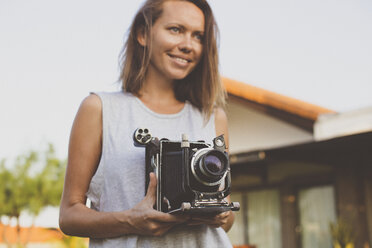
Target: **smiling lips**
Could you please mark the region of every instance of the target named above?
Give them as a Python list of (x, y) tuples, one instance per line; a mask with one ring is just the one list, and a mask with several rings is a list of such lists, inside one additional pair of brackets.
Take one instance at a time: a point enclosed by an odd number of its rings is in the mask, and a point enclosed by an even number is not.
[(182, 57), (170, 54), (167, 55), (173, 59), (173, 60), (177, 62), (177, 64), (184, 65), (186, 65), (193, 60)]

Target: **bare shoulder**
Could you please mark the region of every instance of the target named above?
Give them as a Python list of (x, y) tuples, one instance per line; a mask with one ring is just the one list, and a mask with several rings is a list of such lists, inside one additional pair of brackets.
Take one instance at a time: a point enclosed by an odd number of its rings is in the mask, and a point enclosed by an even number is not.
[(84, 140), (88, 142), (82, 142), (86, 147), (87, 143), (92, 142), (92, 139), (95, 138), (95, 142), (100, 141), (101, 137), (102, 127), (102, 103), (100, 98), (96, 94), (91, 94), (85, 98), (82, 102), (80, 106), (73, 125), (72, 132), (72, 139), (77, 138), (80, 142), (83, 141), (79, 138), (84, 138)]
[(216, 134), (219, 135), (224, 134), (225, 136), (228, 135), (228, 121), (226, 113), (222, 108), (218, 107), (219, 108), (216, 108), (214, 113), (215, 117), (215, 122)]
[(215, 108), (215, 118), (216, 122), (219, 121), (226, 122), (227, 124), (227, 115), (223, 108), (219, 107)]
[(91, 94), (85, 98), (82, 102), (80, 106), (79, 111), (81, 110), (86, 111), (90, 111), (100, 114), (102, 110), (102, 103), (100, 97), (95, 94)]

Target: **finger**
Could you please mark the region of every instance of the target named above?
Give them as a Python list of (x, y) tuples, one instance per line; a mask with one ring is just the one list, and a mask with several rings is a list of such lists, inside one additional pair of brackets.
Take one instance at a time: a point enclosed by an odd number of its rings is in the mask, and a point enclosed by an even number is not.
[(186, 222), (189, 218), (189, 217), (181, 215), (176, 215), (165, 213), (158, 211), (154, 210), (153, 215), (152, 213), (151, 219), (158, 222), (169, 223), (179, 223)]
[(193, 220), (189, 222), (188, 221), (187, 225), (192, 226), (204, 224), (214, 227), (219, 227), (224, 224), (223, 222), (219, 221), (210, 221), (212, 220), (206, 221), (195, 221)]
[(222, 225), (214, 225), (210, 224), (212, 225), (208, 225), (214, 228), (217, 228), (221, 226)]
[(191, 225), (195, 225), (195, 223), (198, 224), (205, 224), (213, 226), (217, 226), (217, 227), (222, 225), (226, 223), (228, 221), (225, 219), (195, 219), (195, 220), (193, 219), (192, 221), (188, 222), (188, 224), (190, 223)]
[(193, 216), (191, 220), (190, 218), (187, 222), (187, 224), (193, 225), (208, 224), (214, 223), (217, 222), (213, 219), (207, 218), (194, 218)]
[(166, 223), (160, 223), (162, 224), (158, 224), (158, 229), (153, 233), (151, 233), (155, 236), (160, 236), (164, 234), (170, 230), (175, 224), (169, 224), (171, 223), (164, 224)]
[(151, 172), (149, 175), (149, 183), (146, 195), (145, 197), (148, 202), (152, 204), (151, 205), (152, 207), (155, 203), (156, 199), (156, 187), (157, 183), (155, 174)]
[(233, 212), (231, 211), (228, 211), (221, 213), (226, 216), (228, 216)]
[(218, 217), (226, 217), (230, 215), (230, 211), (225, 211), (227, 212), (223, 212), (215, 216)]
[(202, 221), (190, 221), (192, 222), (188, 222), (187, 225), (192, 226), (200, 225), (204, 224), (208, 224)]
[(219, 218), (217, 219), (225, 219), (229, 217), (230, 213), (228, 212), (226, 212), (221, 214), (215, 217)]
[(194, 217), (191, 219), (197, 221), (210, 222), (219, 221), (221, 218), (214, 217), (210, 218), (202, 217)]

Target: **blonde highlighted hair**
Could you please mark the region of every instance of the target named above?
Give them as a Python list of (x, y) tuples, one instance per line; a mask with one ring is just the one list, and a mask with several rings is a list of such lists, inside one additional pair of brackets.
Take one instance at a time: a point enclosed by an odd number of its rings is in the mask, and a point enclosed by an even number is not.
[[(201, 59), (199, 63), (190, 74), (183, 79), (177, 80), (174, 84), (174, 90), (177, 100), (184, 102), (187, 100), (201, 111), (204, 115), (206, 119), (209, 119), (215, 107), (225, 107), (225, 102), (226, 94), (222, 85), (218, 68), (218, 51), (217, 47), (218, 29), (211, 9), (206, 0), (175, 0), (178, 1), (185, 1), (193, 3), (203, 12), (205, 20), (205, 26), (203, 40), (203, 50)], [(130, 28), (128, 37), (120, 56), (120, 65), (121, 69), (120, 80), (122, 84), (122, 89), (137, 96), (144, 82), (148, 66), (150, 62), (150, 56), (152, 47), (151, 42), (151, 33), (153, 25), (162, 13), (162, 6), (165, 1), (172, 1), (170, 0), (147, 0), (139, 10), (136, 15)], [(141, 32), (148, 45), (142, 47), (138, 42), (137, 37)]]

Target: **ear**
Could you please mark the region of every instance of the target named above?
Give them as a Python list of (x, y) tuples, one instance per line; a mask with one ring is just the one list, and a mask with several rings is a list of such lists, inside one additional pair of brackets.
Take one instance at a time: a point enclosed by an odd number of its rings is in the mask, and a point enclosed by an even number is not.
[(137, 34), (137, 40), (141, 46), (145, 47), (146, 45), (145, 31), (143, 27), (142, 27), (138, 29)]

